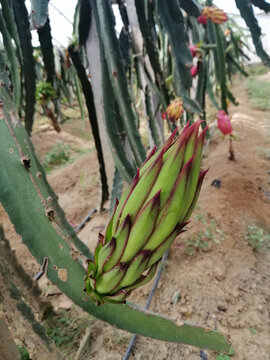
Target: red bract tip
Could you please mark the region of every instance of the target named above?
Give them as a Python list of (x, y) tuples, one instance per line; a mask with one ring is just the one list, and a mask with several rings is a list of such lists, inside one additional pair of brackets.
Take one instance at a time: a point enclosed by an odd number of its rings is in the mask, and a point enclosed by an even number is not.
[(187, 129), (186, 134), (186, 140), (188, 141), (192, 135), (193, 134), (195, 133), (196, 138), (197, 136), (201, 122), (201, 120), (200, 119), (195, 122)]
[(207, 169), (200, 172), (198, 179), (198, 184), (201, 184), (202, 183), (207, 172), (208, 172), (210, 168), (207, 168)]
[(178, 186), (184, 175), (185, 176), (186, 174), (186, 178), (187, 180), (192, 164), (192, 163), (194, 156), (192, 156), (183, 167), (178, 175), (178, 176), (173, 187), (169, 198), (167, 203), (169, 203), (173, 197)]
[(177, 236), (184, 231), (186, 231), (182, 229), (186, 226), (186, 225), (190, 223), (190, 221), (186, 221), (188, 222), (183, 222), (177, 225), (176, 228)]
[(137, 169), (137, 171), (132, 181), (133, 189), (135, 187), (139, 180), (140, 176), (140, 169)]
[(117, 197), (116, 199), (114, 208), (114, 212), (115, 212), (117, 207), (119, 203), (119, 199)]
[(152, 201), (152, 208), (156, 208), (155, 207), (160, 205), (160, 200), (161, 192), (161, 188), (153, 197), (150, 201)]
[(131, 227), (131, 224), (130, 215), (128, 214), (124, 219), (122, 225), (122, 230), (126, 228), (127, 226), (130, 230)]
[(208, 131), (208, 126), (206, 126), (202, 131), (199, 136), (198, 141), (198, 142), (202, 142), (203, 144), (206, 135), (207, 129)]
[(142, 263), (151, 256), (152, 252), (151, 250), (145, 249), (147, 250), (143, 250), (139, 251), (133, 260), (133, 261), (139, 256), (141, 256), (141, 259), (140, 264), (144, 264)]
[(164, 145), (163, 144), (163, 149), (165, 153), (168, 149), (169, 149), (173, 142), (178, 130), (178, 128), (175, 128), (171, 135), (169, 137), (166, 141)]
[(151, 172), (153, 168), (157, 166), (160, 170), (162, 166), (162, 164), (163, 158), (165, 150), (164, 151), (164, 147), (163, 147), (155, 160), (148, 170), (148, 172)]
[(102, 244), (104, 247), (104, 240), (105, 238), (103, 234), (101, 233), (99, 233), (98, 236), (98, 243)]
[(112, 238), (109, 243), (108, 242), (106, 246), (108, 246), (112, 249), (111, 250), (109, 254), (104, 262), (102, 266), (101, 271), (103, 274), (103, 270), (105, 265), (110, 258), (116, 247), (116, 241), (115, 237), (112, 237)]

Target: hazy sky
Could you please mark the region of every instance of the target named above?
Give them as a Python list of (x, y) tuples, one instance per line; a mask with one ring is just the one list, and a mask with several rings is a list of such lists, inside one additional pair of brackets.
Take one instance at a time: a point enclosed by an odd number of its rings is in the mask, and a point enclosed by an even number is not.
[[(51, 25), (51, 30), (54, 43), (60, 45), (67, 46), (71, 37), (73, 29), (71, 23), (73, 23), (73, 19), (76, 3), (77, 5), (77, 0), (51, 0), (49, 3), (49, 13)], [(31, 32), (34, 46), (39, 44), (38, 39), (37, 32), (34, 30)], [(26, 0), (26, 5), (30, 14), (31, 4), (30, 0)], [(63, 17), (55, 8), (55, 7), (62, 13), (65, 15)]]
[[(67, 46), (71, 37), (72, 33), (72, 26), (70, 22), (72, 23), (76, 4), (77, 4), (77, 0), (51, 0), (49, 4), (49, 12), (54, 43), (60, 45)], [(225, 10), (226, 12), (231, 13), (239, 14), (238, 10), (235, 5), (235, 0), (215, 0), (214, 2), (216, 6), (221, 8)], [(33, 44), (38, 46), (38, 39), (36, 31), (32, 31)], [(31, 5), (30, 4), (30, 0), (26, 0), (26, 4), (30, 12)], [(65, 15), (65, 17), (60, 14), (55, 8), (56, 7), (61, 12)], [(256, 8), (256, 12), (260, 12), (260, 10)]]

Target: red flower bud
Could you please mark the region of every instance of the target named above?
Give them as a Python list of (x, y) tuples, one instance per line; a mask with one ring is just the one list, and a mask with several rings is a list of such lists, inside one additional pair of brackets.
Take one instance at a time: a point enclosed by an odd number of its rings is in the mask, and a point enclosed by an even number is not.
[(229, 116), (224, 110), (219, 110), (217, 115), (218, 127), (223, 134), (226, 135), (231, 134), (233, 130)]
[(197, 21), (199, 24), (206, 25), (207, 23), (207, 17), (203, 15), (201, 15), (197, 17)]
[(193, 78), (197, 76), (198, 72), (198, 70), (197, 66), (192, 66), (191, 70), (191, 74)]

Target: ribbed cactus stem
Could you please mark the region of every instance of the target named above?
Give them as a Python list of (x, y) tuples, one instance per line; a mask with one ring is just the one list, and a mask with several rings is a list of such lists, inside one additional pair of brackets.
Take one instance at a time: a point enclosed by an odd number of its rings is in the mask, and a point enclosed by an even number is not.
[(11, 67), (12, 82), (14, 90), (14, 101), (18, 112), (20, 111), (22, 90), (21, 91), (20, 65), (17, 59), (17, 57), (15, 49), (12, 43), (12, 40), (5, 21), (2, 10), (0, 10), (0, 31), (3, 37), (4, 44), (8, 57)]
[(222, 108), (226, 113), (227, 111), (227, 95), (226, 72), (225, 55), (223, 43), (221, 33), (220, 26), (216, 24), (214, 24), (214, 29), (217, 47), (218, 65), (219, 81), (220, 85), (221, 97), (221, 104)]
[(33, 49), (31, 41), (30, 25), (28, 17), (28, 13), (25, 4), (24, 0), (13, 1), (13, 10), (21, 46), (22, 58), (22, 71), (24, 78), (25, 105), (25, 114), (24, 121), (26, 130), (29, 135), (31, 134), (33, 124), (34, 120), (35, 106), (35, 95), (36, 81), (35, 62), (33, 56)]
[(123, 64), (122, 56), (120, 51), (113, 24), (112, 10), (108, 1), (106, 0), (96, 1), (96, 13), (95, 11), (97, 21), (100, 25), (99, 33), (104, 47), (105, 56), (109, 74), (115, 98), (117, 102), (119, 109), (134, 157), (137, 166), (140, 166), (145, 159), (145, 150), (142, 144), (140, 136), (136, 126), (136, 118), (132, 104)]

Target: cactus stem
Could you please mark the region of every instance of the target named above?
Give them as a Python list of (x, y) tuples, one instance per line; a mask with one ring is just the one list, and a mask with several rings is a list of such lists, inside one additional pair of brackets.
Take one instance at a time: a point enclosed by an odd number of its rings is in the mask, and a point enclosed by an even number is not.
[[(27, 172), (31, 181), (40, 200), (42, 205), (43, 205), (45, 210), (45, 214), (50, 221), (51, 221), (54, 228), (72, 252), (74, 254), (75, 251), (71, 242), (69, 239), (69, 235), (64, 236), (61, 230), (62, 226), (60, 221), (58, 219), (57, 215), (55, 211), (52, 207), (48, 205), (39, 188), (30, 170), (30, 158), (26, 155), (24, 153), (21, 146), (18, 141), (13, 128), (12, 123), (13, 119), (12, 116), (14, 116), (14, 124), (16, 121), (16, 117), (12, 112), (10, 121), (3, 110), (3, 103), (0, 103), (0, 117), (3, 118), (15, 144), (18, 150), (22, 165), (23, 165)], [(81, 264), (85, 263), (83, 258), (82, 260), (77, 254), (73, 259)]]

